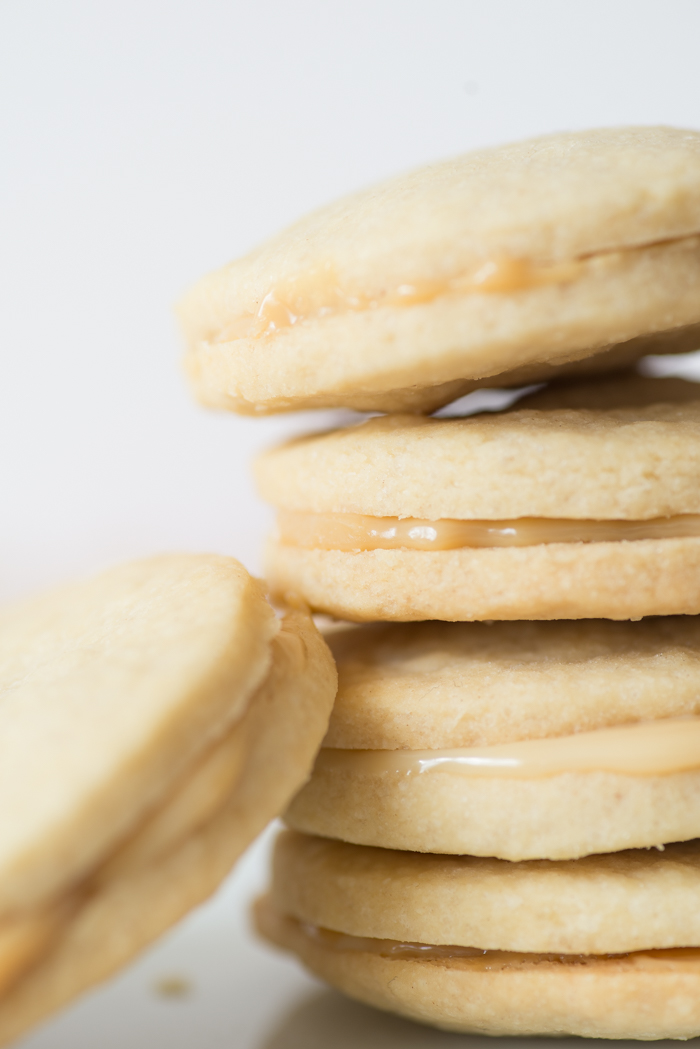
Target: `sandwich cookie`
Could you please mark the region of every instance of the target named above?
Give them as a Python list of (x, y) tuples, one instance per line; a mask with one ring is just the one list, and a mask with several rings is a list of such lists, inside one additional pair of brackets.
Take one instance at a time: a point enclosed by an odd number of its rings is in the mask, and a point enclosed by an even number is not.
[[(312, 608), (349, 620), (629, 619), (651, 615), (700, 614), (700, 384), (675, 379), (621, 378), (562, 393), (563, 406), (558, 408), (555, 390), (542, 407), (526, 397), (509, 411), (446, 419), (403, 415), (372, 418), (356, 426), (296, 440), (264, 454), (256, 464), (260, 494), (279, 509), (277, 533), (267, 548), (267, 577), (277, 590), (299, 594)], [(570, 396), (578, 397), (577, 407), (566, 406)]]
[(645, 354), (694, 350), (700, 347), (700, 132), (669, 128), (630, 127), (560, 134), (476, 152), (405, 175), (323, 208), (239, 260), (201, 280), (181, 301), (179, 314), (188, 347), (186, 365), (196, 396), (205, 404), (248, 414), (336, 406), (383, 412), (429, 412), (481, 385), (514, 386), (546, 380), (567, 370), (602, 371), (625, 366)]
[(450, 1030), (498, 1035), (536, 1034), (638, 1039), (691, 1038), (700, 1034), (700, 847), (697, 842), (670, 846), (664, 851), (632, 851), (568, 862), (533, 861), (514, 864), (492, 859), (411, 854), (345, 844), (288, 832), (277, 840), (271, 892), (255, 906), (258, 930), (270, 941), (297, 954), (313, 973), (363, 1002)]
[(258, 583), (232, 558), (175, 554), (127, 565), (3, 612), (0, 620), (0, 800), (4, 814), (0, 835), (0, 1041), (6, 1043), (92, 985), (105, 979), (216, 889), (242, 851), (304, 781), (327, 724), (337, 682), (332, 657), (307, 614), (295, 610), (278, 619)]
[(293, 800), (284, 819), (296, 830), (355, 843), (416, 852), (491, 856), (509, 860), (567, 859), (700, 837), (700, 620), (696, 617), (670, 617), (631, 623), (581, 621), (451, 624), (436, 622), (345, 627), (328, 637), (339, 668), (339, 691), (329, 727), (310, 779)]

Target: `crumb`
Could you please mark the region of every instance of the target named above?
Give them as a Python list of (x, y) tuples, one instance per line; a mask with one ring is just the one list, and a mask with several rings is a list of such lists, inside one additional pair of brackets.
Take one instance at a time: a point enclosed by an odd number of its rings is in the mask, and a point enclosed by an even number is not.
[(153, 986), (154, 992), (161, 997), (171, 999), (181, 999), (189, 996), (192, 990), (192, 986), (188, 980), (182, 977), (175, 975), (169, 975), (156, 980)]

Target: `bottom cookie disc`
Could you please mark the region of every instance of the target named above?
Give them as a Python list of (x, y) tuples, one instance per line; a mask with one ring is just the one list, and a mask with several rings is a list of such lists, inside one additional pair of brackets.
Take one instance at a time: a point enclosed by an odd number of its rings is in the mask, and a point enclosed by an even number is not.
[(600, 1038), (653, 1040), (666, 1038), (687, 1039), (700, 1034), (700, 949), (691, 948), (647, 951), (614, 956), (548, 955), (441, 947), (346, 936), (287, 917), (276, 910), (267, 897), (257, 903), (255, 913), (257, 930), (275, 945), (294, 952), (313, 973), (350, 996), (373, 1006), (451, 1031), (496, 1035), (574, 1035)]

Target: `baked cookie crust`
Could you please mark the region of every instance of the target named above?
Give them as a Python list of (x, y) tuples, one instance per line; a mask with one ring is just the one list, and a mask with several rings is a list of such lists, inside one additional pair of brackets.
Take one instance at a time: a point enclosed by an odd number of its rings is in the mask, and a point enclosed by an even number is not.
[(373, 1006), (451, 1031), (502, 1036), (523, 1035), (578, 1036), (603, 1038), (652, 1040), (668, 1038), (689, 1039), (700, 1033), (700, 1006), (698, 1002), (700, 961), (687, 959), (594, 959), (568, 964), (564, 961), (537, 961), (494, 971), (478, 971), (465, 959), (445, 961), (389, 958), (373, 953), (334, 950), (319, 944), (305, 934), (298, 923), (278, 913), (265, 899), (256, 906), (256, 924), (259, 932), (272, 943), (296, 954), (311, 972), (352, 997)]
[(616, 623), (604, 620), (455, 624), (434, 621), (411, 624), (378, 623), (335, 629), (326, 635), (339, 671), (339, 685), (324, 747), (375, 750), (412, 750), (486, 746), (518, 740), (561, 736), (636, 721), (700, 714), (700, 618), (690, 617), (655, 617), (637, 622)]
[(573, 859), (590, 854), (649, 847), (700, 837), (700, 770), (658, 775), (628, 775), (600, 771), (570, 772), (538, 778), (477, 777), (437, 770), (418, 775), (340, 768), (327, 769), (321, 763), (291, 803), (284, 820), (293, 829), (353, 843), (417, 852), (487, 856), (516, 861), (527, 859)]
[(409, 943), (453, 945), (501, 951), (599, 955), (700, 944), (700, 842), (667, 845), (664, 850), (633, 850), (560, 862), (541, 860), (510, 862), (487, 857), (435, 855), (360, 846), (285, 830), (275, 840), (270, 899), (276, 910), (299, 921), (348, 935)]
[[(544, 380), (585, 357), (602, 370), (631, 362), (645, 353), (644, 339), (656, 339), (656, 352), (678, 352), (687, 328), (698, 325), (700, 273), (700, 134), (682, 129), (633, 127), (561, 134), (482, 151), (416, 171), (321, 209), (250, 254), (200, 281), (182, 300), (178, 310), (188, 345), (187, 367), (196, 395), (205, 403), (249, 414), (334, 406), (383, 411), (431, 411), (481, 384), (505, 385)], [(505, 264), (531, 270), (531, 280), (484, 283), (484, 274)], [(687, 349), (698, 348), (693, 334)]]
[(299, 595), (314, 610), (359, 623), (378, 620), (411, 621), (434, 619), (453, 621), (498, 620), (539, 620), (604, 618), (622, 620), (656, 616), (700, 614), (700, 538), (554, 544), (515, 548), (463, 549), (445, 551), (377, 550), (353, 553), (329, 550), (310, 550), (270, 541), (266, 549), (266, 576), (280, 594)]

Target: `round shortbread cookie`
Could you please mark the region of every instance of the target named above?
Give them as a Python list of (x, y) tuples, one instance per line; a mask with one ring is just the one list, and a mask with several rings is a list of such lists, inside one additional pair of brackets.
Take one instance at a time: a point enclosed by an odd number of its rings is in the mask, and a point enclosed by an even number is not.
[[(24, 932), (24, 954), (0, 938), (0, 1039), (4, 1044), (88, 987), (104, 979), (216, 889), (242, 851), (304, 781), (326, 726), (336, 687), (334, 660), (307, 614), (295, 611), (278, 620), (259, 586), (233, 558), (182, 555), (159, 558), (127, 566), (6, 613), (0, 633), (6, 676), (25, 674), (5, 700), (9, 734), (19, 727), (15, 740), (26, 748), (25, 792), (39, 796), (26, 811), (53, 814), (45, 842), (38, 837), (49, 819), (38, 825), (32, 865), (26, 860), (28, 894), (18, 903), (12, 867), (0, 883), (14, 906), (6, 903), (2, 928), (35, 924), (34, 939)], [(62, 798), (58, 775), (67, 775), (71, 792), (56, 814), (41, 793)], [(100, 777), (80, 755), (89, 745), (106, 764)], [(137, 772), (149, 789), (144, 802), (132, 787)], [(44, 764), (39, 771), (28, 758), (33, 739)], [(98, 814), (107, 827), (94, 826)]]
[(596, 356), (589, 367), (604, 370), (630, 363), (645, 353), (697, 349), (700, 344), (700, 133), (681, 129), (632, 127), (560, 134), (470, 154), (405, 175), (321, 209), (242, 259), (203, 279), (183, 300), (178, 310), (188, 345), (187, 368), (197, 395), (204, 403), (251, 414), (331, 405), (383, 411), (429, 411), (490, 380), (492, 386), (545, 380), (571, 363)]
[[(596, 765), (594, 749), (582, 767), (570, 767), (570, 750), (562, 750), (561, 767), (514, 777), (495, 772), (467, 775), (454, 766), (405, 773), (412, 752), (425, 757), (458, 748), (483, 748), (529, 740), (549, 740), (551, 760), (557, 761), (557, 739), (648, 721), (667, 727), (670, 719), (700, 714), (700, 618), (690, 617), (655, 618), (635, 623), (600, 621), (379, 624), (341, 628), (328, 635), (339, 669), (339, 690), (329, 728), (311, 778), (292, 802), (285, 818), (295, 829), (355, 843), (413, 851), (500, 857), (505, 859), (568, 858), (684, 840), (700, 836), (700, 770), (671, 761), (663, 773), (645, 765), (638, 775), (615, 763)], [(363, 758), (365, 752), (378, 753), (379, 760)], [(634, 748), (634, 740), (615, 744)]]
[(463, 775), (459, 771), (437, 770), (410, 776), (398, 771), (332, 765), (319, 759), (311, 778), (292, 801), (284, 819), (295, 830), (354, 843), (408, 851), (489, 856), (515, 861), (529, 859), (573, 859), (590, 854), (647, 847), (700, 837), (700, 769), (657, 775), (632, 775), (607, 771), (581, 771), (529, 777)]
[[(564, 407), (557, 407), (553, 391), (542, 408), (529, 407), (527, 398), (506, 412), (443, 420), (412, 416), (379, 417), (343, 430), (301, 438), (263, 454), (255, 466), (261, 495), (286, 513), (309, 515), (309, 538), (280, 534), (268, 544), (267, 575), (276, 590), (299, 593), (314, 609), (352, 620), (628, 618), (700, 612), (700, 538), (681, 529), (700, 509), (700, 386), (680, 380), (635, 379), (629, 385), (625, 376), (613, 382), (585, 385), (575, 409), (567, 407), (568, 387), (562, 391)], [(393, 549), (371, 549), (375, 539), (333, 547), (335, 537), (319, 546), (313, 528), (360, 520), (366, 532), (377, 518), (426, 524), (478, 521), (490, 527), (510, 526), (522, 519), (546, 531), (530, 545), (411, 549), (397, 541)], [(602, 541), (546, 541), (548, 522), (664, 523), (669, 518), (680, 519), (663, 538)], [(388, 526), (378, 520), (375, 533)]]
[(700, 616), (651, 618), (633, 624), (593, 620), (548, 622), (376, 624), (341, 628), (326, 637), (338, 667), (339, 687), (324, 747), (377, 750), (413, 750), (486, 746), (520, 740), (562, 736), (636, 721), (700, 714)]
[(587, 1037), (652, 1040), (669, 1038), (688, 1039), (700, 1034), (700, 955), (696, 950), (653, 954), (640, 953), (621, 957), (516, 955), (513, 959), (486, 967), (480, 958), (459, 958), (388, 957), (372, 950), (340, 950), (313, 936), (299, 923), (278, 912), (266, 899), (256, 906), (256, 922), (259, 932), (274, 944), (296, 954), (312, 973), (360, 1001), (447, 1030), (493, 1035), (578, 1035)]
[(296, 920), (350, 936), (435, 945), (454, 945), (499, 951), (599, 955), (700, 945), (700, 842), (668, 845), (664, 850), (635, 850), (568, 861), (533, 860), (517, 863), (490, 858), (420, 854), (354, 845), (288, 831), (280, 833), (275, 845), (270, 899), (276, 911)]
[[(642, 520), (700, 512), (700, 384), (679, 379), (632, 379), (626, 375), (613, 381), (583, 384), (576, 408), (567, 406), (573, 387), (556, 387), (520, 401), (507, 412), (486, 412), (465, 418), (439, 419), (407, 415), (374, 417), (351, 427), (297, 438), (259, 455), (254, 468), (261, 496), (281, 510), (425, 519), (506, 520), (523, 517), (612, 520)], [(530, 407), (540, 397), (547, 399), (543, 408)], [(560, 389), (564, 404), (556, 403)]]

